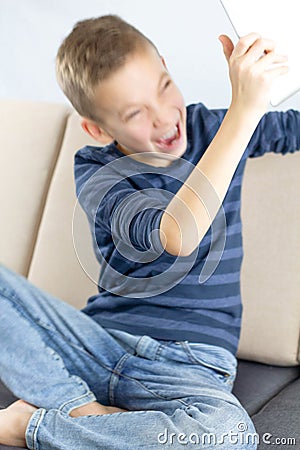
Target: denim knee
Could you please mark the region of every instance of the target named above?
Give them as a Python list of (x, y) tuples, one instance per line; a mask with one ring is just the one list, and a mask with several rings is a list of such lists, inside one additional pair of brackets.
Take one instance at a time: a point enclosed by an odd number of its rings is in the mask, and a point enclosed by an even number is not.
[(170, 419), (169, 424), (162, 429), (158, 426), (157, 440), (159, 445), (166, 448), (178, 449), (185, 448), (204, 448), (208, 450), (213, 450), (216, 448), (224, 450), (253, 450), (257, 449), (258, 439), (253, 423), (247, 413), (237, 400), (230, 402), (211, 397), (202, 398), (200, 402), (196, 402), (183, 409), (177, 409)]

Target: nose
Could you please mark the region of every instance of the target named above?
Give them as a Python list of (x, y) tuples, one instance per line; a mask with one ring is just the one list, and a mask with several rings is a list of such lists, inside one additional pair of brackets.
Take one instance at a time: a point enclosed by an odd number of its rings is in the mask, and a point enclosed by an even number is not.
[(162, 128), (167, 125), (170, 121), (168, 119), (168, 113), (165, 108), (161, 105), (158, 105), (153, 112), (153, 126), (156, 128)]

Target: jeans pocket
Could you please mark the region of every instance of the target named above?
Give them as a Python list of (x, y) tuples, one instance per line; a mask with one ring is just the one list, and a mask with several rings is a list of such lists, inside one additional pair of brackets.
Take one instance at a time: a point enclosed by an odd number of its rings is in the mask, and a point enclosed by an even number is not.
[(205, 345), (206, 344), (191, 343), (187, 341), (183, 341), (181, 344), (191, 363), (207, 368), (214, 377), (227, 384), (232, 385), (236, 374), (236, 361), (234, 356), (230, 354), (227, 350), (213, 346)]

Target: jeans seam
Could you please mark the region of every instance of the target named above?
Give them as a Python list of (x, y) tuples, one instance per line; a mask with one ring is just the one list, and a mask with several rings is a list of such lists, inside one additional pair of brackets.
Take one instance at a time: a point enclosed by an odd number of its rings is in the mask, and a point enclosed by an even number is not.
[(114, 404), (114, 392), (115, 382), (115, 378), (119, 378), (121, 374), (120, 371), (130, 356), (133, 356), (129, 353), (125, 353), (118, 361), (114, 368), (112, 369), (112, 373), (110, 378), (109, 387), (109, 400), (111, 404)]
[[(0, 288), (0, 295), (3, 295), (9, 301), (11, 305), (22, 317), (30, 321), (36, 328), (40, 327), (46, 330), (51, 333), (58, 335), (62, 339), (69, 345), (83, 353), (91, 358), (99, 364), (103, 368), (112, 373), (112, 369), (99, 361), (94, 355), (87, 351), (83, 348), (75, 344), (71, 341), (66, 339), (64, 335), (55, 328), (53, 328), (47, 324), (38, 317), (31, 316), (30, 314), (27, 314), (27, 309), (20, 308), (18, 302), (19, 298), (14, 291), (9, 291), (4, 288)], [(51, 346), (48, 347), (52, 348)]]
[(156, 355), (155, 356), (155, 360), (158, 360), (160, 358), (162, 351), (165, 347), (165, 345), (161, 344), (160, 343), (157, 349)]
[[(125, 378), (137, 384), (142, 388), (155, 397), (156, 397), (163, 400), (170, 400), (170, 398), (165, 396), (160, 395), (148, 388), (142, 383), (138, 380), (134, 378), (115, 371), (113, 372), (120, 377), (121, 377)], [(180, 399), (174, 399), (179, 402), (186, 406), (188, 406), (188, 403)], [(129, 356), (132, 356), (130, 353)]]
[[(94, 402), (96, 398), (92, 391), (87, 391), (87, 392), (80, 396), (73, 399), (69, 400), (61, 405), (60, 406), (58, 409), (59, 411), (64, 412), (63, 409), (68, 405), (78, 401), (79, 400), (83, 399), (87, 397), (94, 398)], [(77, 408), (77, 407), (78, 406), (74, 407)]]
[[(38, 450), (39, 446), (37, 443), (37, 436), (38, 428), (46, 412), (46, 410), (45, 409), (41, 409), (37, 411), (39, 411), (39, 415), (35, 422), (33, 429), (30, 433), (30, 442), (32, 445), (32, 450)], [(25, 436), (26, 444), (28, 444), (26, 437), (26, 433), (25, 431)]]
[(46, 328), (47, 327), (43, 326), (39, 317), (36, 317), (30, 314), (26, 308), (20, 308), (18, 301), (20, 299), (16, 294), (14, 291), (10, 291), (5, 288), (0, 288), (0, 294), (8, 300), (10, 304), (21, 316), (35, 325), (40, 324), (38, 325), (44, 328)]
[(38, 447), (36, 445), (37, 440), (37, 436), (38, 426), (41, 420), (42, 414), (41, 414), (38, 420), (35, 424), (34, 429), (32, 433), (33, 449), (34, 450), (38, 450)]
[(58, 335), (62, 339), (69, 345), (95, 361), (103, 368), (110, 371), (112, 370), (107, 366), (99, 361), (94, 355), (86, 350), (82, 347), (69, 340), (61, 333), (56, 329), (51, 327), (47, 324), (39, 319), (37, 319), (38, 325), (51, 333)]

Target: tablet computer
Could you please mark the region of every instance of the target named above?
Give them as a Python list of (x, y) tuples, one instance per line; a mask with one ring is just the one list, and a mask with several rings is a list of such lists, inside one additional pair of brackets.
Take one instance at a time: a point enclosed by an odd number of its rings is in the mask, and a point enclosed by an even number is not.
[(276, 106), (300, 90), (300, 28), (299, 24), (300, 10), (300, 0), (220, 0), (229, 18), (238, 37), (243, 36), (252, 32), (258, 32), (262, 37), (274, 40), (276, 44), (275, 52), (289, 56), (288, 59), (289, 72), (275, 79), (272, 87), (271, 96), (271, 105)]

